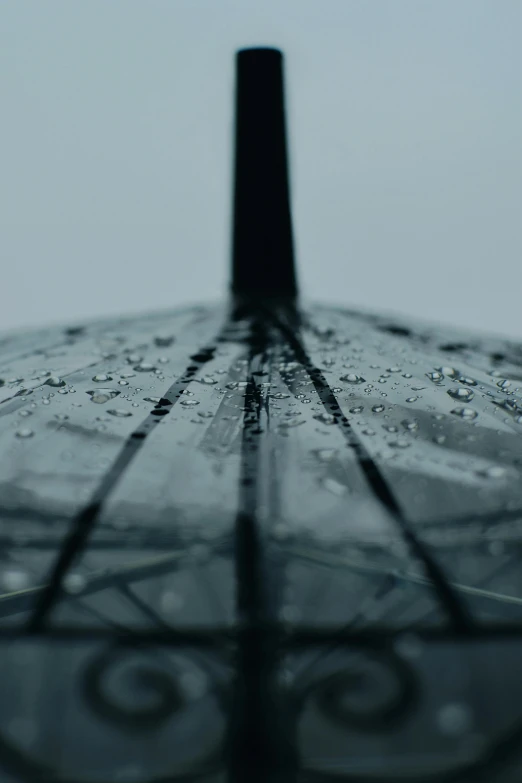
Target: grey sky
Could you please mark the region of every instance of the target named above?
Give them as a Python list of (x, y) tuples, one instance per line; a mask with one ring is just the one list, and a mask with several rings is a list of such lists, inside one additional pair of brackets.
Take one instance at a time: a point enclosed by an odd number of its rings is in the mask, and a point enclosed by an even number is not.
[(385, 309), (522, 338), (522, 4), (519, 0), (234, 0), (4, 0), (0, 7), (0, 102), (2, 113), (0, 224), (3, 285), (0, 291), (0, 329), (146, 310), (220, 298), (228, 285), (233, 67), (234, 50), (249, 45), (275, 45), (285, 50), (294, 224), (301, 286), (305, 297), (376, 310)]

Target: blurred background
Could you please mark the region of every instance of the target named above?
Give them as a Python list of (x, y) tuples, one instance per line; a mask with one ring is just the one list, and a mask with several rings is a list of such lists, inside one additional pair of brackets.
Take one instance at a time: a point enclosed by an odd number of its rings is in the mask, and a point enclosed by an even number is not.
[(232, 165), (234, 50), (259, 44), (281, 47), (285, 53), (292, 196), (297, 257), (302, 293), (308, 299), (396, 313), (522, 338), (522, 6), (521, 0), (372, 0), (89, 0), (11, 0), (0, 5), (1, 186), (0, 191), (0, 330), (166, 308), (221, 298), (228, 285)]

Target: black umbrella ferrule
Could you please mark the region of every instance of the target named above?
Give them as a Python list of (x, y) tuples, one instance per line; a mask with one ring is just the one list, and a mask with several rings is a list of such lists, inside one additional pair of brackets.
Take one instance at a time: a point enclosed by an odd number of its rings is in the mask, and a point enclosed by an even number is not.
[(283, 56), (279, 50), (271, 48), (251, 48), (238, 51), (236, 55), (235, 161), (233, 213), (232, 292), (237, 295), (249, 297), (295, 297), (297, 293), (290, 205), (283, 80)]

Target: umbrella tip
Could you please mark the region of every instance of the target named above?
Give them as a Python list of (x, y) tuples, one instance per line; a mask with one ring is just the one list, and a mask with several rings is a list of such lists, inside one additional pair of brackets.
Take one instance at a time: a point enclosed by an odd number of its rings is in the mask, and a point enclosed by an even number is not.
[(295, 297), (297, 293), (290, 201), (283, 76), (283, 54), (279, 49), (272, 47), (253, 47), (237, 50), (236, 57), (235, 154), (232, 255), (232, 293), (243, 296)]
[(235, 59), (244, 61), (249, 59), (252, 60), (256, 59), (258, 60), (262, 59), (267, 60), (271, 58), (274, 59), (282, 59), (283, 55), (282, 51), (276, 47), (266, 46), (258, 46), (254, 47), (247, 47), (237, 50)]

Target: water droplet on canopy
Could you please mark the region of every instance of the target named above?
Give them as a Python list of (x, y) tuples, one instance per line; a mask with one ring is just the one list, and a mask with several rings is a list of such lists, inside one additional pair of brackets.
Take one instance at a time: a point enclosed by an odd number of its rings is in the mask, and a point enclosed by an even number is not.
[(93, 390), (89, 390), (86, 392), (90, 397), (92, 402), (99, 404), (103, 404), (121, 394), (119, 390), (108, 388), (101, 388)]
[(51, 376), (45, 381), (45, 385), (47, 385), (53, 387), (62, 387), (66, 385), (66, 382), (62, 379), (57, 376)]
[(33, 436), (34, 434), (33, 430), (32, 430), (28, 428), (21, 428), (23, 429), (19, 429), (16, 433), (16, 437), (23, 439), (29, 438)]
[(122, 418), (127, 417), (129, 417), (133, 415), (131, 412), (124, 409), (111, 409), (107, 411), (107, 412), (113, 416)]
[(466, 420), (472, 420), (478, 417), (478, 413), (470, 407), (462, 407), (460, 408), (456, 408), (451, 411), (451, 413), (460, 417)]
[(471, 389), (463, 388), (452, 388), (447, 390), (447, 394), (453, 398), (459, 400), (467, 402), (471, 401), (474, 397), (474, 393)]

